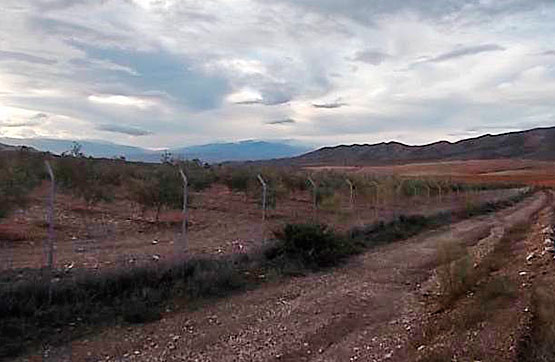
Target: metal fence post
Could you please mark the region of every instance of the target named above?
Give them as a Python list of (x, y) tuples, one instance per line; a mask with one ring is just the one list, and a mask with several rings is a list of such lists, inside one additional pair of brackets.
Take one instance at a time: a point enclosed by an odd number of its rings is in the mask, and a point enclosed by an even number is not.
[(47, 265), (49, 269), (53, 269), (54, 249), (54, 237), (55, 239), (54, 230), (54, 210), (55, 188), (55, 179), (53, 171), (50, 164), (48, 160), (45, 160), (45, 163), (48, 174), (51, 181), (50, 195), (49, 198), (47, 215), (48, 229), (47, 259)]
[(311, 185), (313, 189), (313, 206), (314, 212), (317, 208), (317, 188), (316, 184), (311, 177), (307, 177), (309, 178), (307, 179)]
[(185, 174), (181, 168), (179, 168), (179, 172), (182, 178), (183, 182), (183, 207), (182, 212), (183, 216), (182, 225), (182, 250), (179, 251), (186, 253), (188, 245), (187, 244), (187, 228), (188, 216), (187, 211), (188, 189), (188, 180)]
[(266, 203), (267, 199), (267, 185), (266, 183), (260, 174), (258, 174), (257, 177), (262, 186), (263, 191), (262, 194), (262, 219), (263, 223), (265, 221), (265, 217), (267, 205)]
[(349, 201), (350, 205), (350, 208), (353, 209), (354, 203), (354, 197), (353, 193), (354, 187), (353, 183), (348, 179), (345, 179), (346, 183), (349, 185), (350, 191), (350, 197)]

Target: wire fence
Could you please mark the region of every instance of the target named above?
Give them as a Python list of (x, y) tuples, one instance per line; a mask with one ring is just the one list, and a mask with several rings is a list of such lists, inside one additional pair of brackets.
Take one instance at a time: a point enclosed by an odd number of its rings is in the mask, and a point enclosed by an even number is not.
[[(192, 171), (181, 165), (168, 165), (168, 170), (177, 176), (162, 184), (167, 174), (155, 174), (158, 181), (151, 184), (140, 176), (134, 176), (148, 192), (132, 194), (135, 181), (119, 184), (111, 200), (98, 199), (93, 202), (83, 195), (93, 192), (101, 194), (113, 186), (105, 175), (96, 183), (88, 180), (79, 186), (67, 187), (68, 171), (79, 174), (80, 169), (64, 169), (59, 163), (53, 166), (46, 162), (47, 179), (27, 192), (27, 207), (16, 208), (0, 222), (0, 269), (7, 270), (42, 267), (69, 270), (76, 268), (100, 269), (133, 267), (194, 254), (215, 254), (244, 253), (272, 238), (274, 232), (288, 223), (323, 223), (344, 231), (356, 226), (389, 221), (401, 215), (417, 214), (430, 215), (445, 210), (459, 211), (472, 208), (483, 202), (508, 198), (526, 190), (513, 187), (495, 188), (457, 183), (449, 180), (417, 179), (388, 177), (378, 178), (369, 175), (317, 173), (310, 175), (297, 172), (295, 182), (301, 186), (285, 188), (287, 174), (252, 172), (241, 174), (236, 170), (225, 170), (229, 177), (221, 176), (202, 189), (191, 187), (191, 182), (198, 183), (197, 167)], [(171, 202), (159, 203), (143, 200), (136, 195), (146, 198), (167, 197)], [(163, 190), (165, 195), (147, 195)], [(74, 173), (73, 180), (80, 180)]]

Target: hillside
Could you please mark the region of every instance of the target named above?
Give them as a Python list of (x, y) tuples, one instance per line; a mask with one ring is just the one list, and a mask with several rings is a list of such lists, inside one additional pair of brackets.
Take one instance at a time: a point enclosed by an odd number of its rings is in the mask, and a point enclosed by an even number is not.
[(555, 127), (540, 128), (524, 131), (493, 135), (489, 134), (474, 138), (453, 142), (442, 141), (422, 146), (411, 146), (396, 142), (391, 142), (368, 145), (344, 145), (333, 147), (325, 147), (294, 158), (277, 160), (276, 163), (284, 164), (289, 163), (299, 165), (365, 165), (403, 163), (419, 161), (437, 161), (483, 159), (516, 158), (539, 160), (555, 160)]

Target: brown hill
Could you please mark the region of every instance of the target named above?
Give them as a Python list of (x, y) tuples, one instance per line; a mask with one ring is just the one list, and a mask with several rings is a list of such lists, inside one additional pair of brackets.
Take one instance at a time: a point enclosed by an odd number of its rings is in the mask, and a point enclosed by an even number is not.
[(344, 145), (332, 147), (325, 147), (300, 156), (287, 159), (274, 160), (280, 164), (309, 165), (370, 165), (433, 161), (512, 158), (542, 160), (555, 160), (555, 127), (549, 128), (537, 128), (531, 130), (494, 135), (487, 134), (476, 138), (467, 139), (452, 143), (452, 142), (443, 141), (421, 146), (411, 146), (396, 142), (389, 142), (370, 145), (366, 144)]

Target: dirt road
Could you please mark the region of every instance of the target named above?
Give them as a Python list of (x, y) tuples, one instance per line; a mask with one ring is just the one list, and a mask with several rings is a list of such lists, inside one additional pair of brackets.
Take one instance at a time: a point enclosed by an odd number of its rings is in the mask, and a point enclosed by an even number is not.
[[(98, 334), (49, 351), (47, 360), (100, 361), (352, 361), (394, 361), (417, 360), (420, 351), (431, 347), (415, 345), (415, 337), (430, 319), (430, 306), (426, 299), (433, 287), (434, 271), (438, 264), (438, 245), (442, 243), (463, 244), (479, 256), (499, 240), (512, 226), (525, 222), (534, 223), (533, 231), (542, 226), (538, 220), (539, 212), (546, 219), (550, 214), (554, 198), (546, 192), (540, 192), (515, 206), (497, 213), (462, 221), (441, 229), (425, 233), (410, 239), (374, 249), (351, 260), (346, 266), (318, 274), (267, 284), (259, 289), (218, 301), (193, 311), (167, 313), (162, 320), (147, 325), (110, 328)], [(526, 251), (524, 247), (521, 260), (525, 263)], [(500, 354), (501, 361), (507, 354)]]

